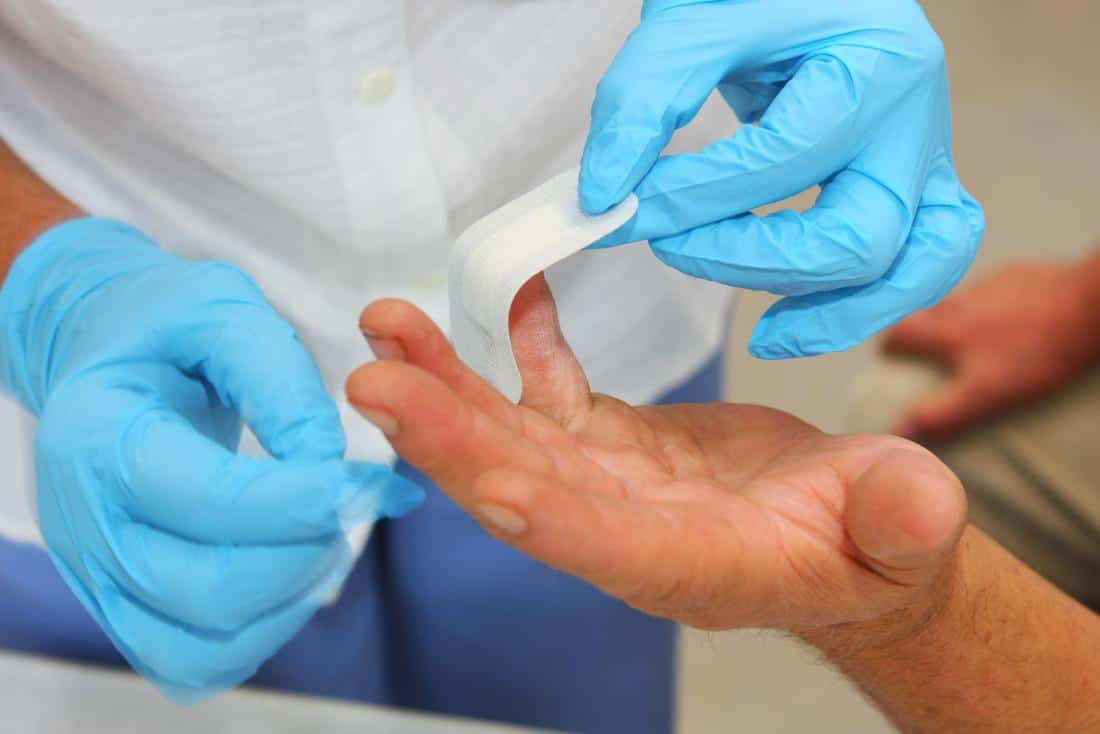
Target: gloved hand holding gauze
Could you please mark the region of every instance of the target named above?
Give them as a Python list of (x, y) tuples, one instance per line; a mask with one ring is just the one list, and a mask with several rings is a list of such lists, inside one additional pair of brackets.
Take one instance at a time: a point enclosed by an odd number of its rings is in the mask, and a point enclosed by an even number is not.
[[(355, 561), (344, 532), (379, 519), (405, 514), (421, 503), (424, 491), (385, 466), (344, 460), (345, 436), (338, 414), (310, 354), (250, 277), (229, 264), (189, 261), (161, 249), (141, 231), (120, 222), (89, 217), (61, 224), (41, 235), (16, 261), (0, 294), (0, 388), (11, 392), (39, 421), (36, 446), (38, 520), (53, 563), (79, 601), (130, 664), (176, 702), (195, 702), (245, 681), (303, 627), (320, 605), (342, 584)], [(241, 457), (236, 451), (242, 427), (247, 422), (271, 457)]]
[(509, 328), (509, 312), (517, 292), (530, 278), (618, 229), (634, 216), (638, 207), (638, 199), (631, 195), (602, 215), (586, 216), (580, 208), (577, 192), (578, 168), (561, 174), (475, 223), (460, 236), (450, 258), (449, 283), (452, 339), (458, 356), (512, 401), (518, 401), (522, 391), (521, 376), (513, 354)]

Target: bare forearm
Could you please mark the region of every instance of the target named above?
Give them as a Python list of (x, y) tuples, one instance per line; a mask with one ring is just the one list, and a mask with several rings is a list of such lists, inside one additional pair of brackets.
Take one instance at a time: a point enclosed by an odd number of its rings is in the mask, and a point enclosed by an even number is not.
[(899, 618), (802, 633), (803, 638), (823, 651), (839, 668), (859, 684), (904, 732), (1073, 732), (1100, 731), (1100, 618), (1057, 590), (976, 529), (970, 528), (962, 540), (951, 578), (945, 580), (941, 600), (912, 619)]
[(20, 252), (39, 234), (55, 224), (80, 214), (79, 209), (43, 181), (31, 170), (0, 140), (0, 285), (4, 280), (12, 264)]

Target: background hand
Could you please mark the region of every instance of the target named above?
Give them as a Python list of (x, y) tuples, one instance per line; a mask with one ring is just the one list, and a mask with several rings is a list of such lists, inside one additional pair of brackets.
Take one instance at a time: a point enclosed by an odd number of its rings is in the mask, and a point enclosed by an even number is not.
[[(36, 455), (39, 523), (52, 559), (70, 587), (131, 664), (176, 701), (193, 701), (244, 681), (307, 621), (320, 603), (342, 583), (352, 561), (343, 530), (383, 515), (399, 515), (418, 504), (422, 491), (379, 466), (343, 461), (344, 432), (311, 358), (249, 277), (225, 264), (188, 262), (162, 251), (135, 229), (115, 222), (89, 219), (70, 222), (48, 232), (18, 258), (0, 295), (0, 330), (8, 347), (0, 352), (0, 373), (25, 406), (40, 417)], [(235, 455), (243, 418), (274, 458), (254, 459)]]
[[(755, 356), (771, 359), (819, 354), (851, 347), (916, 310), (936, 303), (958, 282), (973, 259), (985, 228), (981, 208), (960, 184), (953, 164), (949, 91), (943, 46), (914, 0), (862, 0), (833, 3), (810, 0), (646, 0), (640, 25), (630, 36), (597, 89), (579, 188), (582, 205), (591, 213), (602, 212), (634, 190), (641, 204), (633, 221), (602, 242), (606, 246), (647, 239), (660, 260), (693, 276), (786, 296), (763, 316), (749, 344)], [(745, 124), (733, 136), (690, 154), (660, 157), (675, 130), (689, 123), (717, 88)], [(785, 211), (758, 219), (751, 211), (821, 184), (816, 206), (806, 212)]]
[(928, 452), (903, 440), (884, 436), (828, 436), (791, 416), (767, 408), (722, 404), (635, 408), (609, 397), (590, 394), (585, 376), (562, 337), (548, 289), (540, 276), (523, 288), (512, 310), (513, 346), (525, 380), (521, 406), (512, 405), (459, 361), (442, 333), (420, 311), (401, 301), (380, 301), (366, 308), (361, 323), (377, 353), (391, 358), (361, 367), (348, 381), (348, 395), (364, 414), (387, 432), (396, 451), (423, 471), (498, 538), (550, 565), (587, 580), (643, 611), (705, 628), (764, 626), (795, 628), (865, 620), (930, 603), (965, 523), (965, 498), (957, 479)]
[(1059, 390), (1100, 358), (1100, 278), (1089, 265), (1022, 264), (1003, 269), (982, 280), (968, 290), (948, 297), (941, 305), (916, 314), (890, 331), (884, 345), (886, 352), (927, 358), (952, 370), (948, 385), (910, 407), (894, 430), (900, 435), (926, 439), (947, 439), (976, 422)]

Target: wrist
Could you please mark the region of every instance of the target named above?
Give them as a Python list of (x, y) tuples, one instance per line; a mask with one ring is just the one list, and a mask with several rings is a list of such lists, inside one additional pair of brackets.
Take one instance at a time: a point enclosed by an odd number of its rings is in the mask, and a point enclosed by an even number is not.
[(843, 666), (846, 662), (862, 658), (874, 658), (897, 655), (906, 649), (941, 644), (950, 639), (955, 619), (966, 606), (964, 577), (972, 548), (969, 536), (974, 532), (969, 527), (958, 546), (936, 578), (929, 584), (916, 592), (909, 602), (879, 617), (867, 620), (793, 631), (797, 636)]
[(50, 187), (28, 167), (0, 139), (0, 285), (4, 282), (9, 269), (18, 254), (41, 234), (56, 225), (80, 215), (79, 208)]
[(21, 210), (19, 218), (3, 228), (3, 236), (2, 249), (12, 254), (11, 262), (23, 251), (28, 248), (39, 238), (49, 231), (70, 221), (81, 218), (80, 211), (66, 201), (44, 203), (38, 206)]
[(868, 694), (902, 731), (1094, 731), (1100, 676), (1093, 652), (1100, 643), (1100, 625), (1095, 615), (1047, 583), (980, 531), (969, 526), (958, 547), (949, 585), (926, 607), (932, 614), (850, 625), (803, 636)]

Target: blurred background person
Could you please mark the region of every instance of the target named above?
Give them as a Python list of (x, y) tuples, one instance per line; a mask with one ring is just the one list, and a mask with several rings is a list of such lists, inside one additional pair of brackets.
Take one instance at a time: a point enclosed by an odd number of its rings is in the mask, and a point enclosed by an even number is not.
[(1100, 284), (1100, 254), (1072, 263), (1019, 263), (994, 271), (931, 309), (916, 314), (887, 333), (883, 346), (888, 358), (868, 376), (857, 411), (868, 422), (851, 427), (859, 431), (886, 428), (899, 435), (925, 442), (955, 471), (968, 490), (972, 520), (1050, 580), (1094, 609), (1100, 609)]

